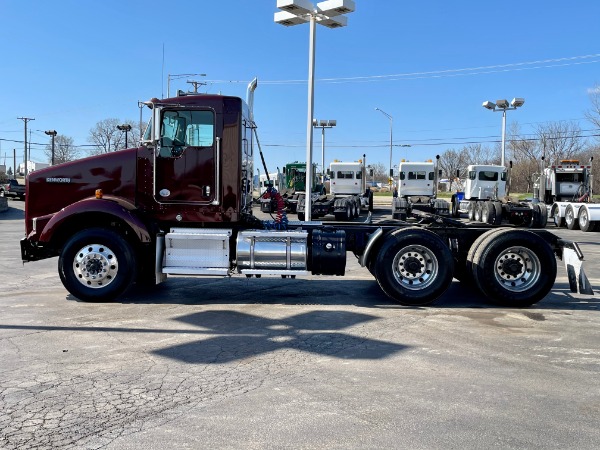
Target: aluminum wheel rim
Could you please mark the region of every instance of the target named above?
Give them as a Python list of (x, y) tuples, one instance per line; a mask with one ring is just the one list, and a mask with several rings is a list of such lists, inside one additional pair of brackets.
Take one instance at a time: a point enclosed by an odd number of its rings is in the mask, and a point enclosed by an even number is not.
[(560, 213), (558, 209), (559, 208), (555, 209), (553, 216), (553, 219), (554, 223), (557, 227), (560, 226)]
[(435, 280), (439, 272), (439, 264), (435, 255), (429, 248), (419, 245), (411, 245), (403, 248), (397, 253), (393, 261), (393, 273), (396, 281), (408, 290), (420, 290), (432, 284)]
[(586, 210), (582, 208), (581, 212), (580, 210), (579, 219), (580, 227), (586, 227), (588, 219), (587, 212)]
[(527, 290), (537, 283), (541, 274), (541, 265), (540, 261), (534, 252), (526, 247), (516, 246), (505, 249), (496, 259), (494, 273), (497, 282), (506, 289), (512, 292), (521, 292)]
[(574, 220), (574, 214), (572, 209), (570, 208), (569, 210), (568, 208), (565, 214), (565, 219), (568, 224), (572, 224)]
[(99, 244), (90, 244), (80, 249), (77, 253), (73, 262), (73, 271), (77, 280), (83, 285), (89, 288), (96, 289), (103, 288), (113, 282), (118, 272), (118, 261), (114, 252), (106, 246)]

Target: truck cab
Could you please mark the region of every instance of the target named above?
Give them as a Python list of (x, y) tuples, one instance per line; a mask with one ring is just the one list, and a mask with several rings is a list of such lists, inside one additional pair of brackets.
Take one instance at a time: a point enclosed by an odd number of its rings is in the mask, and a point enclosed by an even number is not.
[(365, 169), (362, 162), (345, 162), (335, 161), (330, 164), (328, 173), (330, 177), (330, 193), (336, 195), (359, 195), (363, 194), (366, 188), (365, 183)]
[(434, 163), (430, 161), (426, 162), (408, 162), (402, 161), (399, 166), (398, 197), (402, 197), (406, 198), (415, 196), (432, 197), (436, 194), (435, 189), (435, 184), (436, 180)]
[(506, 192), (507, 172), (506, 167), (493, 165), (469, 165), (467, 169), (467, 178), (465, 184), (464, 198), (467, 200), (476, 199), (482, 200), (485, 199), (497, 199), (505, 196)]

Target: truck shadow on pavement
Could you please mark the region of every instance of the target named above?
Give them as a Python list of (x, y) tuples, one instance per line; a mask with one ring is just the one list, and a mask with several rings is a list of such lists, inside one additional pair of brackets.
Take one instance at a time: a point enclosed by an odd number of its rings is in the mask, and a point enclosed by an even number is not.
[(219, 364), (242, 360), (277, 351), (293, 350), (343, 359), (382, 359), (407, 349), (407, 346), (342, 332), (342, 330), (357, 327), (381, 318), (370, 315), (344, 311), (329, 311), (315, 310), (277, 319), (272, 319), (235, 311), (211, 310), (191, 314), (175, 319), (198, 329), (211, 336), (201, 340), (192, 341), (153, 351), (157, 355), (191, 364)]

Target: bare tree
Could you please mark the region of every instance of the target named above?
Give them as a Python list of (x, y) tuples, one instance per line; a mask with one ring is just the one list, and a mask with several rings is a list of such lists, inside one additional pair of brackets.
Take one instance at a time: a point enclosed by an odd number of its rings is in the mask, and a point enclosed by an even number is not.
[[(55, 164), (58, 164), (78, 159), (80, 155), (80, 151), (74, 144), (73, 138), (61, 135), (56, 135), (54, 141), (54, 158)], [(44, 150), (44, 152), (48, 159), (48, 161), (52, 161), (52, 144), (47, 144)]]
[(448, 149), (440, 155), (439, 165), (442, 172), (442, 178), (454, 179), (457, 175), (459, 170), (464, 176), (468, 162), (468, 157), (467, 152), (463, 149), (459, 151), (452, 149)]
[[(600, 84), (596, 84), (589, 92), (589, 95), (592, 107), (585, 113), (586, 117), (596, 128), (600, 128)], [(596, 138), (600, 141), (600, 136)], [(594, 134), (599, 134), (598, 132)]]
[(495, 149), (479, 144), (470, 144), (466, 146), (461, 150), (465, 152), (468, 164), (499, 164), (501, 159), (500, 156), (500, 152), (499, 148)]
[(372, 166), (374, 173), (373, 177), (376, 182), (380, 182), (387, 185), (388, 181), (389, 169), (387, 169), (385, 165), (382, 163), (376, 163), (372, 165)]
[(538, 139), (542, 147), (542, 153), (544, 154), (546, 164), (556, 164), (562, 159), (571, 159), (577, 154), (583, 151), (585, 147), (585, 141), (581, 136), (581, 130), (578, 124), (573, 122), (560, 121), (562, 122), (552, 122), (544, 125), (540, 125), (537, 129)]
[(512, 163), (511, 178), (511, 187), (514, 192), (532, 192), (533, 184), (539, 176), (540, 171), (542, 170), (541, 147), (537, 139), (533, 138), (525, 138), (521, 136), (519, 124), (516, 122), (512, 122), (508, 138), (509, 146), (509, 152)]
[(139, 135), (139, 124), (133, 121), (124, 121), (114, 118), (106, 119), (99, 122), (90, 130), (90, 134), (88, 138), (89, 142), (96, 146), (89, 152), (92, 154), (99, 154), (108, 153), (125, 148), (125, 133), (118, 129), (117, 126), (122, 125), (130, 125), (132, 130), (128, 132), (128, 146), (131, 147), (135, 145)]

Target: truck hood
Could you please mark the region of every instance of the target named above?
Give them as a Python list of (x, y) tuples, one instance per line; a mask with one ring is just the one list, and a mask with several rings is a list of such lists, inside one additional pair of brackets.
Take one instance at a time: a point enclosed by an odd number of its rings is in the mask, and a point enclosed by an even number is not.
[(96, 189), (102, 189), (104, 194), (122, 198), (135, 204), (137, 148), (133, 148), (90, 157), (53, 166), (30, 173), (27, 180), (26, 213), (26, 227), (29, 231), (31, 219), (56, 213), (62, 208), (85, 198), (94, 197)]

